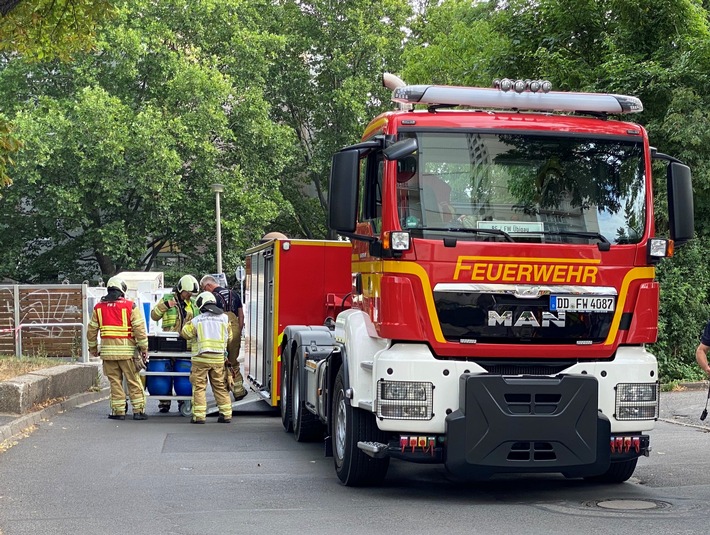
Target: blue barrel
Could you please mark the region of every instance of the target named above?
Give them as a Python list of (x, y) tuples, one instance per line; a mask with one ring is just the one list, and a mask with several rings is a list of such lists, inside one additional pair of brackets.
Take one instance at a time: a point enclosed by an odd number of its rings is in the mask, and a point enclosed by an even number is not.
[[(192, 386), (188, 376), (174, 376), (174, 384), (175, 394), (179, 396), (192, 396)], [(174, 372), (191, 372), (191, 360), (187, 359), (176, 359), (174, 365)]]
[[(168, 396), (172, 395), (172, 376), (146, 376), (146, 386), (150, 395), (155, 396)], [(147, 364), (147, 372), (171, 372), (171, 364), (170, 359), (161, 359), (151, 358)]]

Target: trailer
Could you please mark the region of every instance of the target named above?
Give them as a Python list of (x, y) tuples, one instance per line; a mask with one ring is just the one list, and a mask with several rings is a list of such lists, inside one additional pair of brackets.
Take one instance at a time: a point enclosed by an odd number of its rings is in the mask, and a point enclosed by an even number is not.
[[(248, 385), (281, 412), (283, 427), (299, 441), (322, 440), (343, 485), (375, 485), (385, 478), (391, 458), (418, 463), (442, 463), (455, 478), (479, 480), (506, 473), (554, 473), (606, 482), (624, 482), (633, 474), (639, 457), (650, 454), (650, 433), (659, 415), (658, 362), (645, 346), (656, 341), (659, 295), (654, 266), (693, 236), (693, 203), (690, 168), (651, 147), (643, 126), (611, 117), (642, 111), (640, 100), (624, 95), (555, 92), (543, 81), (500, 80), (494, 88), (407, 86), (391, 75), (385, 81), (399, 107), (370, 121), (361, 141), (334, 154), (330, 177), (328, 224), (344, 241), (269, 240), (247, 251), (245, 368)], [(654, 159), (666, 163), (670, 236), (656, 236), (651, 170)]]

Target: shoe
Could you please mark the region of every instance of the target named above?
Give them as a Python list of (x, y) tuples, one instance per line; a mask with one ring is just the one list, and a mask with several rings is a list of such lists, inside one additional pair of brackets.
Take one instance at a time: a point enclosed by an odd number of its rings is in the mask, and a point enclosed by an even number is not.
[(136, 420), (146, 420), (148, 419), (147, 415), (143, 412), (133, 413), (133, 419)]
[(218, 418), (218, 423), (231, 423), (231, 418), (227, 418), (221, 415)]
[(123, 414), (111, 414), (113, 415), (109, 415), (108, 418), (114, 420), (125, 420), (125, 415)]
[(236, 402), (246, 397), (248, 393), (246, 389), (242, 386), (241, 385), (233, 389), (232, 393)]
[(162, 413), (169, 413), (170, 409), (170, 405), (159, 405), (159, 412)]
[(192, 424), (204, 424), (207, 422), (203, 419), (198, 419), (192, 418), (191, 421)]

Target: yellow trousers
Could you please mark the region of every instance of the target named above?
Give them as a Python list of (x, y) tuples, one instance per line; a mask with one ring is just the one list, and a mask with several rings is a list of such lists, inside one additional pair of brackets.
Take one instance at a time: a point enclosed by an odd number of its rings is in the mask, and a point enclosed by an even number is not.
[(136, 370), (132, 359), (126, 360), (103, 360), (103, 371), (109, 382), (110, 388), (110, 406), (112, 415), (125, 415), (126, 409), (126, 394), (123, 387), (123, 380), (125, 379), (128, 389), (129, 399), (134, 413), (145, 412), (145, 396), (142, 382), (139, 374)]
[(244, 397), (247, 393), (243, 385), (243, 377), (240, 370), (240, 364), (237, 360), (240, 352), (241, 342), (241, 329), (240, 331), (238, 316), (232, 312), (227, 312), (227, 316), (233, 333), (232, 341), (227, 344), (227, 358), (234, 371), (232, 389), (236, 399)]
[(239, 323), (238, 316), (232, 312), (227, 312), (227, 316), (232, 330), (233, 336), (232, 340), (227, 344), (227, 357), (229, 362), (235, 370), (239, 370), (239, 363), (237, 359), (239, 355), (241, 343), (241, 331), (239, 327)]
[(207, 405), (206, 398), (206, 390), (208, 379), (220, 414), (226, 418), (231, 419), (232, 413), (231, 400), (226, 386), (225, 369), (224, 361), (212, 363), (196, 362), (193, 360), (191, 367), (190, 380), (192, 387), (192, 410), (193, 418), (197, 420), (204, 420), (206, 416)]

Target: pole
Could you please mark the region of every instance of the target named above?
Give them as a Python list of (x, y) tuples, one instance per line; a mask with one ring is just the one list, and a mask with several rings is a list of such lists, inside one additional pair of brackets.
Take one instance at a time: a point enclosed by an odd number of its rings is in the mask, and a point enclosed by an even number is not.
[(224, 191), (224, 186), (220, 184), (213, 184), (211, 189), (215, 192), (216, 198), (216, 242), (217, 264), (217, 273), (222, 274), (222, 261), (221, 238), (221, 220), (220, 197), (220, 193)]

